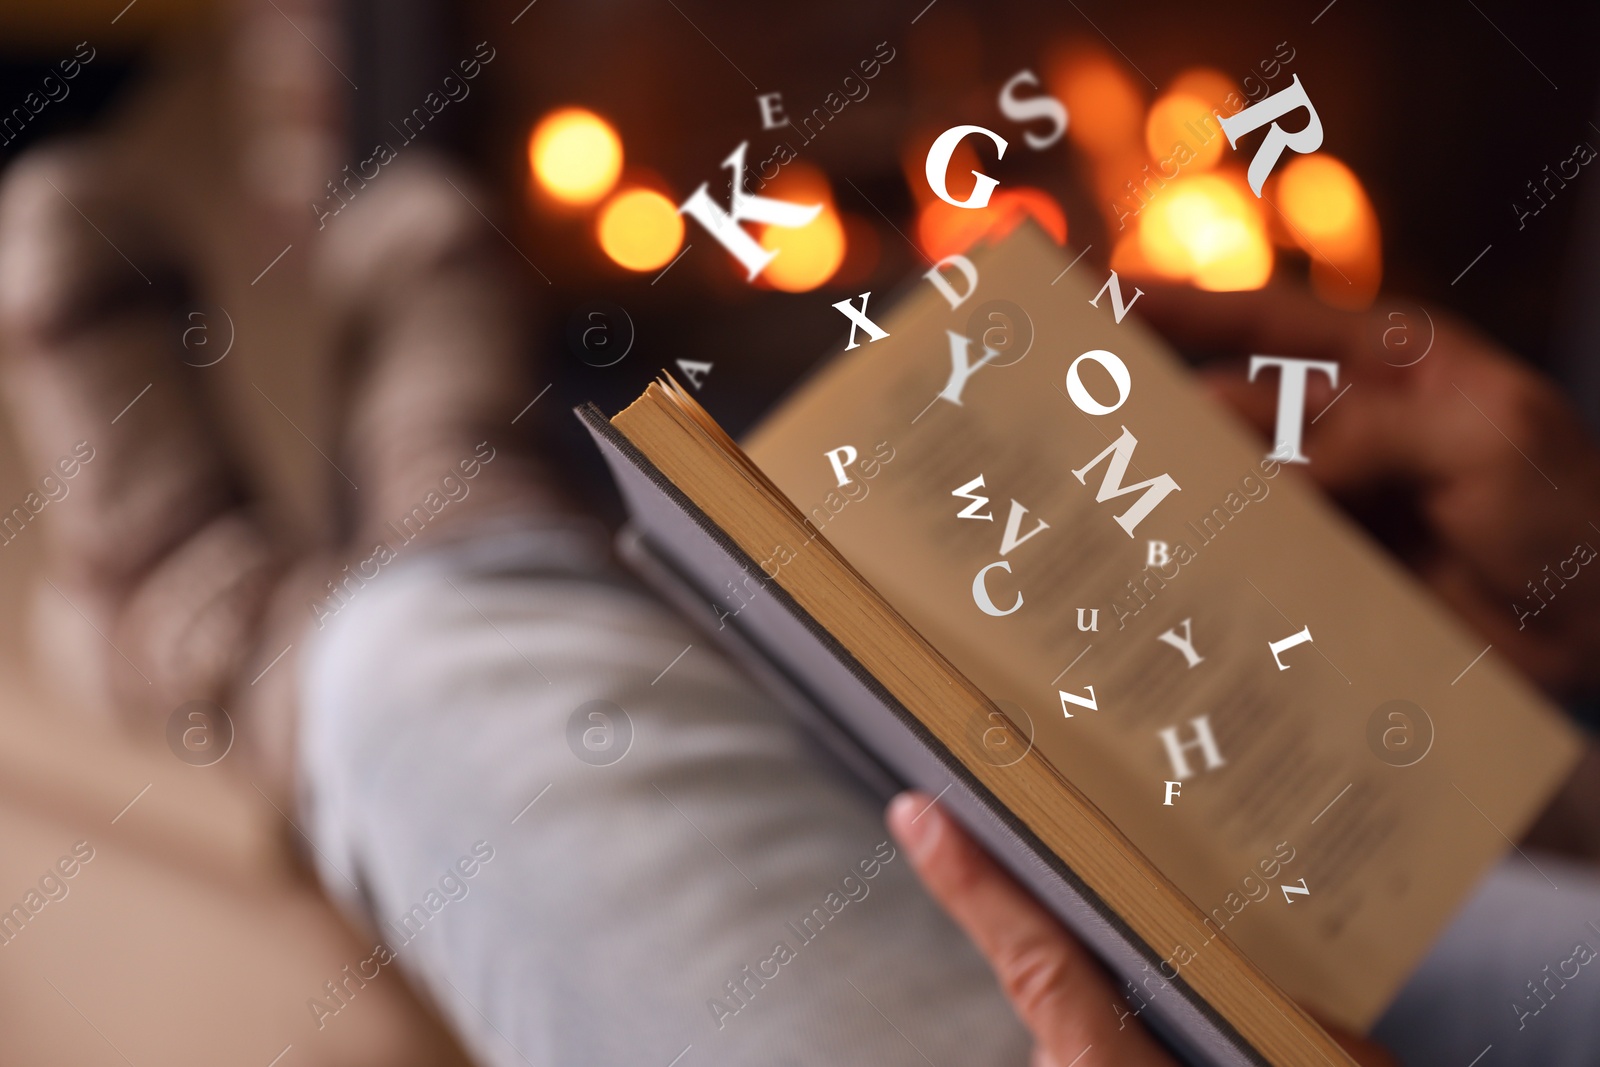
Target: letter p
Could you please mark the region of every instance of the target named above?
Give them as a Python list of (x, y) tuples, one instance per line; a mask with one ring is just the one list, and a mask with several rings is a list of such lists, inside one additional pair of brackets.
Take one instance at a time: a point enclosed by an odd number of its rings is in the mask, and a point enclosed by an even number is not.
[(855, 462), (858, 456), (857, 450), (852, 445), (845, 445), (823, 453), (831, 465), (836, 477), (836, 483), (838, 487), (843, 487), (852, 481), (846, 469), (851, 464)]

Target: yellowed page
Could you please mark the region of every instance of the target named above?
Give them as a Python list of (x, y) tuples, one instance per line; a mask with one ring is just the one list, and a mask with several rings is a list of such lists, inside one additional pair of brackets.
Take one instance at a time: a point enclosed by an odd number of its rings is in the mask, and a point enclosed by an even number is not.
[[(981, 279), (958, 309), (924, 281), (890, 314), (871, 308), (890, 336), (842, 354), (745, 442), (753, 459), (886, 598), (990, 697), (1019, 710), (1021, 738), (974, 710), (974, 725), (1002, 765), (1030, 744), (1096, 803), (1214, 922), (1293, 997), (1331, 1021), (1363, 1030), (1377, 1017), (1476, 879), (1526, 826), (1574, 760), (1577, 745), (1556, 712), (1459, 623), (1288, 467), (1266, 463), (1263, 447), (1201, 392), (1167, 346), (1131, 313), (1118, 325), (1108, 294), (1089, 304), (1106, 275), (1068, 260), (1031, 227), (973, 256)], [(951, 331), (970, 337), (975, 360), (993, 309), (1018, 320), (1031, 319), (1035, 339), (1020, 360), (1014, 347), (964, 381), (959, 404), (936, 398), (951, 380)], [(1112, 351), (1128, 368), (1128, 399), (1110, 414), (1087, 415), (1067, 396), (1068, 365), (1087, 350)], [(1109, 460), (1088, 467), (1127, 430), (1136, 439), (1122, 487), (1167, 474), (1179, 485), (1138, 519), (1139, 490), (1097, 502)], [(1118, 394), (1110, 374), (1085, 365), (1080, 378), (1095, 400), (1110, 406)], [(848, 444), (857, 453), (843, 489), (825, 453)], [(973, 580), (984, 566), (986, 590), (999, 616), (978, 607)], [(984, 505), (951, 494), (982, 474)], [(1013, 499), (1026, 509), (1001, 555)], [(1165, 543), (1172, 562), (1149, 567), (1152, 540)], [(1179, 767), (1161, 731), (1171, 729), (1182, 761)], [(1311, 639), (1270, 648), (1307, 629)], [(1203, 715), (1214, 748), (1201, 744)]]

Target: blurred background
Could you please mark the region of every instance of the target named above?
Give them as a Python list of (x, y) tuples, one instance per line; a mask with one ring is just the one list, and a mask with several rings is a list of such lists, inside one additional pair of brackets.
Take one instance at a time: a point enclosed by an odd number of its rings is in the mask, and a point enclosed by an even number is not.
[[(698, 0), (455, 0), (121, 0), (31, 3), (0, 4), (0, 167), (41, 141), (92, 132), (113, 142), (117, 171), (198, 266), (204, 292), (174, 329), (282, 537), (311, 546), (331, 536), (338, 338), (320, 309), (312, 261), (319, 237), (392, 160), (423, 151), (453, 155), (478, 182), (458, 191), (502, 229), (540, 328), (527, 357), (541, 389), (528, 413), (571, 483), (614, 518), (609, 483), (569, 408), (591, 398), (610, 411), (631, 400), (658, 371), (701, 362), (699, 399), (736, 435), (844, 340), (848, 323), (829, 305), (871, 290), (871, 311), (883, 311), (936, 260), (1032, 219), (1093, 268), (1223, 290), (1301, 281), (1332, 306), (1367, 308), (1382, 290), (1419, 310), (1457, 313), (1557, 379), (1593, 425), (1600, 425), (1600, 181), (1583, 173), (1600, 140), (1600, 10), (1470, 2), (994, 3), (744, 5)], [(368, 953), (295, 870), (293, 823), (248, 783), (132, 746), (38, 677), (23, 620), (37, 587), (38, 536), (0, 553), (0, 905), (8, 906), (76, 839), (100, 850), (52, 919), (0, 950), (0, 1063), (449, 1062), (456, 1054), (423, 1008), (387, 973), (319, 1031), (305, 1001)], [(743, 141), (749, 191), (826, 206), (808, 227), (754, 232), (782, 254), (754, 284), (728, 252), (676, 208), (702, 183), (726, 205), (729, 153)], [(1214, 121), (1287, 86), (1297, 76), (1318, 110), (1325, 140), (1315, 156), (1286, 154), (1258, 201)], [(941, 130), (970, 122), (1008, 139), (1005, 159), (969, 138), (951, 165), (950, 192), (963, 198), (975, 166), (1001, 182), (988, 209), (964, 212), (934, 199), (921, 175), (927, 147)], [(1064, 138), (1047, 117), (1015, 121), (1000, 110), (1002, 87), (1026, 70), (1017, 98), (1057, 97), (1070, 114)], [(0, 457), (0, 500), (19, 499), (37, 479), (7, 441)], [(1426, 342), (1423, 315), (1396, 324)]]

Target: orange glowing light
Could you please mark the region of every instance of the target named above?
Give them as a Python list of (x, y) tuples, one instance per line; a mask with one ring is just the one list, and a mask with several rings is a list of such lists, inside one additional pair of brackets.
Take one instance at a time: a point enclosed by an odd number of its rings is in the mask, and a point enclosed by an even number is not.
[(1234, 96), (1240, 105), (1244, 102), (1238, 95), (1238, 88), (1230, 78), (1215, 69), (1197, 66), (1180, 73), (1169, 85), (1169, 92), (1197, 97), (1208, 106), (1222, 111), (1225, 115), (1233, 113), (1238, 107), (1229, 107), (1226, 102), (1229, 96)]
[(986, 207), (977, 209), (957, 208), (935, 199), (924, 204), (918, 216), (917, 235), (919, 244), (928, 259), (937, 260), (949, 255), (967, 252), (982, 239), (998, 240), (1010, 233), (1026, 218), (1032, 218), (1058, 245), (1066, 243), (1067, 221), (1063, 210), (1053, 197), (1041, 190), (1027, 187), (997, 190)]
[(1068, 53), (1051, 67), (1048, 83), (1051, 90), (1068, 108), (1070, 119), (1068, 135), (1094, 157), (1107, 156), (1138, 142), (1138, 132), (1144, 108), (1141, 94), (1132, 79), (1119, 63), (1099, 51), (1078, 50)]
[(1325, 254), (1338, 259), (1339, 252), (1360, 243), (1365, 219), (1371, 210), (1360, 184), (1349, 168), (1330, 155), (1319, 153), (1295, 157), (1285, 168), (1279, 183), (1278, 205), (1304, 239), (1322, 248)]
[(1378, 292), (1382, 275), (1380, 234), (1375, 211), (1360, 182), (1346, 165), (1324, 152), (1293, 159), (1277, 180), (1275, 199), (1285, 218), (1290, 236), (1310, 257), (1312, 288), (1322, 300), (1335, 306), (1356, 309), (1369, 307)]
[(763, 247), (778, 253), (768, 264), (760, 276), (775, 289), (788, 292), (805, 292), (819, 287), (832, 277), (844, 261), (846, 249), (846, 237), (839, 217), (830, 202), (808, 225), (794, 228), (765, 225), (758, 240)]
[(623, 158), (622, 142), (614, 129), (600, 116), (582, 108), (568, 108), (554, 111), (542, 119), (531, 135), (528, 147), (529, 162), (536, 181), (549, 195), (562, 202), (578, 205), (593, 204), (611, 191), (620, 176)]
[(1212, 107), (1204, 97), (1184, 92), (1170, 91), (1157, 100), (1151, 108), (1145, 123), (1145, 144), (1152, 158), (1159, 160), (1168, 160), (1194, 172), (1210, 170), (1221, 160), (1226, 141), (1212, 113)]
[(1139, 250), (1154, 274), (1188, 282), (1212, 292), (1261, 288), (1270, 276), (1274, 258), (1260, 214), (1237, 178), (1222, 174), (1201, 174), (1179, 177), (1160, 192), (1139, 216)]
[(649, 189), (633, 188), (624, 191), (611, 198), (602, 208), (597, 226), (598, 239), (603, 250), (614, 261), (628, 270), (649, 271), (662, 267), (677, 254), (684, 236), (685, 226), (675, 204), (662, 194)]

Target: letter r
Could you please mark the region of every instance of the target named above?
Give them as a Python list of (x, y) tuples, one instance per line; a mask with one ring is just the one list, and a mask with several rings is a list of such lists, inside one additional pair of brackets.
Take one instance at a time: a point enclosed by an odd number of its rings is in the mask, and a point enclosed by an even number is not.
[[(1323, 130), (1318, 116), (1298, 78), (1295, 74), (1290, 85), (1235, 115), (1219, 119), (1221, 127), (1231, 146), (1237, 147), (1238, 138), (1270, 122), (1271, 127), (1249, 164), (1247, 180), (1256, 196), (1260, 198), (1263, 185), (1286, 148), (1302, 154), (1316, 151), (1322, 144)], [(1308, 121), (1304, 128), (1292, 134), (1284, 132), (1275, 120), (1302, 106), (1308, 113)]]

